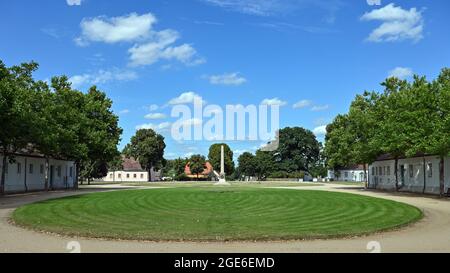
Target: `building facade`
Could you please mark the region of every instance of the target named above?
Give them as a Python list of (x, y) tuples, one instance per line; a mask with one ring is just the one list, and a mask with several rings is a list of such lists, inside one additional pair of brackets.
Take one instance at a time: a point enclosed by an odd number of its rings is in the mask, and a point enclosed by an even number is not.
[[(141, 167), (140, 163), (133, 158), (122, 157), (122, 170), (108, 172), (107, 176), (101, 179), (101, 181), (106, 182), (149, 182), (149, 173)], [(153, 182), (161, 180), (161, 171), (154, 171), (152, 168), (151, 175), (151, 181)]]
[[(74, 162), (70, 161), (54, 159), (49, 159), (48, 164), (44, 156), (36, 155), (16, 154), (14, 157), (14, 162), (12, 163), (7, 162), (5, 176), (5, 193), (20, 193), (30, 191), (41, 191), (46, 190), (45, 181), (48, 176), (48, 189), (66, 189), (75, 188), (77, 183), (76, 172), (76, 166)], [(0, 153), (0, 170), (2, 170), (3, 159), (3, 155)]]
[(355, 165), (351, 166), (328, 171), (328, 180), (338, 181), (353, 182), (365, 182), (367, 179), (368, 172), (368, 168), (367, 167), (365, 172), (364, 169), (364, 165), (360, 164), (361, 165)]
[[(409, 158), (400, 158), (397, 165), (398, 171), (398, 185), (396, 185), (395, 160), (387, 154), (378, 158), (369, 168), (369, 188), (387, 190), (397, 190), (407, 192), (434, 194), (441, 194), (440, 175), (440, 156), (420, 156)], [(450, 157), (446, 157), (444, 160), (444, 193), (448, 193), (450, 186)]]

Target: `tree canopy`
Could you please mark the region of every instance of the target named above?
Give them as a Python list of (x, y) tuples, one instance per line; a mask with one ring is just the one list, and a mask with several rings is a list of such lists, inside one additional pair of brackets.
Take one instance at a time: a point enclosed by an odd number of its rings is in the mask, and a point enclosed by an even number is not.
[(371, 164), (379, 155), (388, 154), (396, 160), (395, 166), (396, 184), (399, 188), (397, 164), (398, 158), (430, 154), (440, 155), (441, 159), (441, 194), (443, 190), (443, 157), (450, 154), (449, 142), (450, 138), (449, 122), (450, 102), (450, 69), (444, 68), (438, 78), (429, 83), (426, 78), (415, 75), (410, 82), (396, 78), (388, 78), (381, 84), (384, 88), (383, 93), (366, 92), (362, 95), (357, 95), (353, 101), (347, 114), (337, 116), (332, 123), (328, 125), (325, 146), (325, 152), (327, 164), (330, 168), (334, 168), (358, 164)]
[[(118, 117), (112, 112), (112, 101), (101, 91), (94, 86), (86, 93), (73, 89), (66, 76), (52, 77), (50, 86), (46, 82), (35, 80), (32, 75), (38, 68), (38, 64), (34, 62), (8, 67), (0, 60), (0, 123), (3, 127), (0, 131), (0, 152), (5, 155), (2, 163), (0, 191), (4, 192), (6, 161), (14, 161), (14, 154), (22, 149), (32, 149), (39, 152), (48, 158), (52, 157), (62, 159), (76, 161), (78, 169), (77, 176), (82, 172), (88, 178), (98, 177), (105, 174), (107, 163), (118, 154), (117, 147), (122, 130), (118, 125)], [(48, 188), (48, 180), (45, 187)]]
[(125, 146), (124, 150), (124, 154), (128, 157), (134, 157), (149, 174), (148, 178), (149, 182), (152, 181), (151, 172), (153, 168), (158, 169), (162, 167), (164, 158), (163, 158), (166, 145), (164, 141), (164, 137), (151, 129), (139, 129), (136, 133), (131, 139), (130, 143)]
[(223, 144), (224, 148), (224, 158), (225, 172), (227, 175), (231, 175), (234, 171), (235, 168), (233, 158), (233, 153), (229, 146), (227, 144), (223, 143), (217, 143), (219, 144), (214, 144), (210, 146), (208, 156), (208, 160), (216, 171), (220, 172), (221, 158), (221, 147)]

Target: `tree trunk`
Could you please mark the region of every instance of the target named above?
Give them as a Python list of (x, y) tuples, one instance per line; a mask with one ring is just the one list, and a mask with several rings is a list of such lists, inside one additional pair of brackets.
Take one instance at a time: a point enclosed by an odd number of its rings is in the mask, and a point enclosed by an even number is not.
[(152, 169), (152, 165), (149, 165), (148, 168), (148, 182), (152, 182), (152, 177), (151, 173)]
[(75, 162), (75, 176), (74, 189), (78, 189), (79, 178), (80, 168), (79, 169), (80, 164), (77, 162)]
[(426, 189), (426, 161), (424, 156), (423, 159), (423, 175), (424, 181), (423, 190), (423, 194), (425, 193)]
[(398, 159), (396, 156), (395, 161), (395, 168), (394, 166), (395, 172), (395, 181), (396, 191), (400, 190), (399, 189), (398, 176)]
[(28, 170), (27, 166), (28, 168), (27, 163), (27, 158), (25, 158), (24, 175), (24, 184), (25, 192), (28, 192), (27, 179), (27, 171)]
[(442, 197), (445, 193), (445, 185), (444, 166), (444, 158), (442, 155), (440, 158), (439, 170), (440, 184), (440, 194)]
[(365, 187), (367, 190), (368, 186), (368, 176), (366, 171), (367, 171), (366, 165), (364, 162), (363, 167), (364, 165), (363, 170), (364, 171), (363, 178), (365, 183)]
[(7, 155), (4, 151), (3, 156), (3, 160), (1, 174), (0, 191), (0, 195), (3, 195), (5, 192), (5, 185), (6, 175), (7, 159)]

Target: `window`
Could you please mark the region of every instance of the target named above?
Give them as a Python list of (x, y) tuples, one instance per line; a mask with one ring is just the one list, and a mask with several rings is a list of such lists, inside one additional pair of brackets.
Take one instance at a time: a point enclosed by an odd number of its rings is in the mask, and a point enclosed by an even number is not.
[(144, 174), (141, 174), (140, 177), (142, 180), (144, 178)]
[(432, 168), (432, 163), (428, 163), (427, 170), (428, 176), (430, 179), (433, 175)]
[(387, 166), (387, 175), (390, 176), (391, 174), (390, 166)]
[(130, 178), (130, 175), (128, 174), (125, 176), (128, 178)]
[(69, 172), (69, 176), (72, 177), (73, 171), (73, 167), (70, 167)]
[(383, 175), (382, 172), (382, 167), (379, 167), (379, 174), (380, 176)]
[(21, 163), (17, 163), (17, 173), (20, 174), (21, 172)]
[(58, 166), (57, 169), (57, 176), (60, 177), (61, 177), (61, 166)]
[(372, 167), (372, 175), (375, 175), (375, 169), (376, 168)]
[(411, 179), (412, 177), (413, 179), (414, 175), (413, 165), (409, 165), (409, 173)]
[(120, 173), (118, 174), (118, 178), (121, 178), (122, 177)]
[(137, 174), (135, 174), (134, 173), (133, 178), (137, 178)]
[(42, 163), (40, 166), (40, 174), (44, 174), (44, 166)]
[(111, 172), (110, 177), (112, 180), (113, 178), (113, 174)]
[(348, 172), (344, 172), (344, 177), (347, 178), (348, 178)]
[(32, 174), (33, 174), (34, 168), (33, 164), (30, 164), (29, 167), (29, 173)]

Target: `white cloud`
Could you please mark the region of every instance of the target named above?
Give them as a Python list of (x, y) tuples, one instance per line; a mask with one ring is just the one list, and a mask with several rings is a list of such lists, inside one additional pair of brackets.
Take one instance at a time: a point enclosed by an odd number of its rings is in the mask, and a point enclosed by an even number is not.
[(130, 113), (130, 110), (128, 109), (124, 109), (120, 111), (119, 110), (119, 114), (126, 114)]
[(287, 104), (287, 102), (285, 101), (283, 101), (278, 98), (273, 98), (271, 99), (265, 99), (260, 103), (263, 105), (276, 105), (283, 106)]
[(321, 125), (323, 126), (319, 126), (313, 129), (313, 133), (317, 136), (322, 136), (326, 135), (327, 131), (326, 130), (327, 125)]
[(102, 42), (112, 44), (122, 42), (135, 42), (134, 46), (128, 49), (129, 59), (129, 65), (134, 66), (141, 66), (154, 64), (160, 60), (175, 60), (190, 66), (197, 65), (204, 63), (205, 59), (198, 56), (197, 52), (191, 44), (186, 43), (179, 45), (174, 44), (180, 37), (179, 33), (175, 30), (167, 29), (159, 31), (154, 30), (153, 26), (157, 21), (156, 17), (150, 13), (140, 15), (136, 13), (132, 13), (127, 15), (116, 17), (107, 17), (103, 16), (83, 19), (80, 25), (82, 32), (81, 36), (75, 38), (75, 42), (80, 46), (86, 46), (93, 42)]
[(240, 85), (245, 83), (248, 81), (243, 77), (238, 74), (240, 73), (235, 72), (233, 73), (227, 73), (219, 75), (212, 75), (208, 77), (210, 83), (216, 85)]
[(329, 105), (315, 105), (317, 106), (313, 106), (311, 109), (311, 111), (315, 111), (315, 112), (319, 111), (323, 111), (329, 109)]
[(186, 92), (184, 93), (183, 93), (179, 96), (170, 100), (168, 104), (172, 105), (181, 104), (186, 104), (193, 103), (195, 99), (202, 101), (202, 97), (194, 92)]
[(302, 100), (298, 102), (293, 105), (294, 110), (295, 109), (299, 109), (307, 107), (311, 105), (312, 103), (312, 101), (308, 100)]
[(159, 109), (159, 106), (157, 104), (153, 104), (149, 106), (149, 110), (151, 111), (155, 111)]
[(362, 21), (370, 21), (377, 20), (383, 22), (379, 27), (372, 31), (367, 40), (373, 42), (390, 42), (408, 40), (412, 40), (416, 42), (423, 38), (424, 20), (423, 21), (422, 11), (418, 11), (415, 7), (409, 10), (403, 9), (399, 6), (396, 6), (392, 3), (379, 9), (376, 9), (366, 13), (361, 18)]
[(76, 39), (77, 44), (81, 45), (85, 45), (91, 42), (103, 42), (107, 43), (128, 42), (139, 41), (149, 37), (151, 34), (152, 25), (158, 20), (150, 13), (139, 15), (135, 13), (132, 13), (128, 15), (117, 17), (108, 18), (104, 16), (86, 19), (83, 19), (80, 25), (82, 30), (82, 35)]
[(413, 72), (411, 68), (401, 67), (396, 67), (396, 68), (390, 71), (389, 72), (389, 77), (395, 77), (401, 79), (405, 79), (411, 77), (413, 74)]
[(136, 79), (139, 76), (134, 71), (124, 70), (115, 68), (108, 70), (100, 70), (91, 74), (87, 74), (75, 75), (69, 78), (69, 82), (71, 82), (73, 87), (76, 88), (81, 87), (87, 85), (92, 85), (103, 84), (114, 81), (128, 81)]
[(227, 10), (239, 12), (245, 14), (260, 16), (268, 16), (284, 14), (293, 13), (300, 9), (311, 8), (315, 8), (324, 11), (326, 15), (324, 19), (328, 22), (332, 23), (336, 12), (344, 5), (341, 0), (199, 0), (206, 3), (223, 8)]
[(148, 114), (144, 117), (147, 119), (155, 120), (156, 119), (165, 119), (167, 116), (165, 114), (161, 113), (152, 113)]
[(128, 50), (130, 57), (130, 65), (135, 66), (151, 65), (162, 59), (169, 60), (176, 60), (188, 65), (197, 65), (205, 62), (204, 59), (197, 57), (197, 52), (190, 44), (184, 44), (177, 46), (172, 46), (179, 38), (179, 33), (173, 30), (168, 29), (156, 33), (154, 39), (150, 42), (134, 46)]
[(151, 123), (143, 124), (136, 126), (136, 130), (145, 129), (151, 129), (160, 132), (167, 131), (171, 125), (171, 123), (169, 122), (162, 122), (164, 123), (157, 124)]
[(82, 1), (83, 0), (66, 0), (66, 3), (70, 6), (74, 6), (74, 5), (78, 6), (81, 5)]

